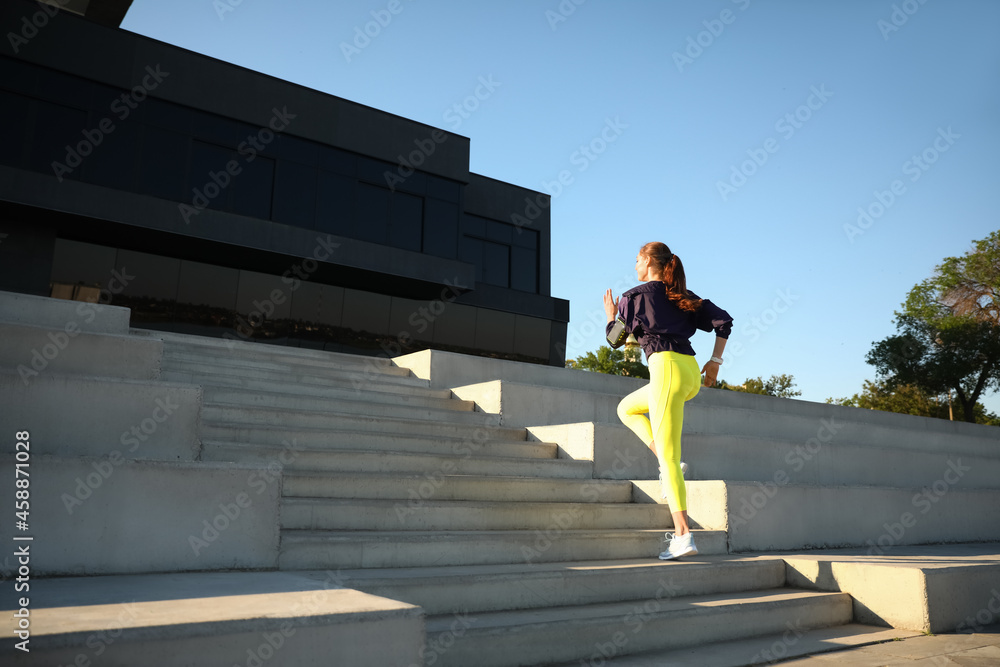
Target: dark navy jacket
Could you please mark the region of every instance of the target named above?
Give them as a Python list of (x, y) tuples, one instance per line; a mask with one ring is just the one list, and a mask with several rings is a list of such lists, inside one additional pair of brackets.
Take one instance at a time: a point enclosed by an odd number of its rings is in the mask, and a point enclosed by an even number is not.
[[(658, 281), (649, 281), (629, 290), (622, 295), (618, 303), (618, 317), (624, 324), (624, 333), (612, 341), (610, 335), (615, 323), (608, 323), (606, 329), (609, 342), (615, 349), (622, 345), (629, 332), (635, 335), (647, 357), (656, 352), (673, 351), (691, 356), (695, 354), (689, 340), (696, 330), (714, 331), (718, 337), (728, 339), (732, 326), (732, 316), (705, 298), (697, 312), (684, 311), (667, 299), (664, 282)], [(698, 299), (696, 294), (689, 292), (691, 298)]]

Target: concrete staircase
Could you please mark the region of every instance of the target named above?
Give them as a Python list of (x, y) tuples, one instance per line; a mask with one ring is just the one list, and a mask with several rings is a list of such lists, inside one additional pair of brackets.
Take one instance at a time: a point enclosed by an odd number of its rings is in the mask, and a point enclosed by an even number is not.
[[(935, 425), (910, 426), (844, 408), (707, 391), (689, 406), (684, 453), (696, 478), (687, 485), (700, 556), (676, 562), (656, 560), (672, 518), (658, 497), (654, 458), (612, 417), (617, 398), (636, 387), (626, 379), (430, 351), (392, 360), (123, 328), (121, 309), (106, 308), (26, 383), (18, 368), (77, 315), (75, 303), (0, 294), (0, 327), (12, 342), (0, 350), (0, 391), (16, 411), (0, 416), (4, 432), (30, 428), (36, 444), (39, 534), (33, 575), (103, 575), (39, 579), (31, 664), (62, 664), (94, 656), (94, 633), (118, 630), (100, 664), (133, 664), (154, 649), (165, 664), (315, 664), (416, 665), (666, 664), (695, 649), (697, 665), (740, 665), (905, 636), (926, 628), (909, 616), (886, 630), (886, 601), (859, 588), (868, 571), (835, 577), (835, 566), (809, 567), (807, 559), (758, 553), (767, 549), (864, 545), (883, 530), (871, 518), (873, 503), (898, 518), (913, 494), (905, 484), (961, 457), (963, 474), (923, 517), (883, 548), (930, 541), (1000, 539), (995, 517), (984, 515), (948, 527), (973, 502), (997, 503), (998, 451), (990, 449), (992, 432), (960, 429), (944, 433), (952, 448), (934, 450)], [(1000, 564), (989, 560), (975, 571), (988, 582)], [(11, 498), (13, 471), (4, 469), (0, 493)], [(25, 657), (7, 642), (0, 655)], [(153, 516), (157, 531), (142, 528)]]

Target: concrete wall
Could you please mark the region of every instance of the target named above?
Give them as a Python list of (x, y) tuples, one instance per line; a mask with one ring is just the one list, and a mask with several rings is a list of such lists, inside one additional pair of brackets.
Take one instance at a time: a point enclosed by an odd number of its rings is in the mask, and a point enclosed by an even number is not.
[(41, 453), (63, 457), (84, 456), (103, 457), (117, 455), (127, 459), (178, 460), (196, 460), (200, 453), (198, 430), (202, 398), (202, 387), (170, 383), (100, 378), (44, 373), (26, 385), (15, 371), (0, 371), (0, 396), (4, 397), (5, 408), (0, 414), (0, 432), (9, 433), (30, 429)]
[[(117, 457), (65, 459), (46, 455), (46, 443), (31, 436), (27, 471), (28, 479), (28, 530), (16, 530), (13, 515), (0, 530), (0, 537), (9, 545), (21, 545), (14, 536), (30, 536), (30, 568), (33, 575), (68, 575), (274, 568), (277, 564), (279, 541), (278, 523), (281, 481), (264, 466), (201, 462), (194, 464), (123, 460)], [(11, 512), (15, 512), (15, 455), (12, 450), (0, 464), (0, 495)]]

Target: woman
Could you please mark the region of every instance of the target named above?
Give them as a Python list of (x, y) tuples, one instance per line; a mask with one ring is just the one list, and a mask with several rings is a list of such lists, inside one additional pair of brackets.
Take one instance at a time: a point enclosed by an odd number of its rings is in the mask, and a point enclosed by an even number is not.
[[(642, 246), (636, 260), (636, 272), (642, 284), (624, 293), (619, 300), (614, 299), (610, 288), (603, 297), (608, 321), (606, 331), (608, 341), (613, 348), (621, 347), (630, 332), (634, 334), (645, 352), (650, 374), (650, 383), (627, 396), (618, 405), (618, 415), (623, 422), (656, 453), (659, 462), (662, 492), (672, 511), (674, 534), (666, 534), (670, 540), (668, 547), (659, 557), (664, 560), (698, 554), (687, 521), (686, 489), (680, 465), (682, 424), (684, 403), (698, 394), (703, 373), (705, 386), (715, 385), (722, 360), (722, 356), (732, 325), (732, 318), (724, 310), (688, 291), (682, 263), (664, 243), (652, 242)], [(699, 372), (689, 340), (696, 330), (716, 331), (714, 354)]]

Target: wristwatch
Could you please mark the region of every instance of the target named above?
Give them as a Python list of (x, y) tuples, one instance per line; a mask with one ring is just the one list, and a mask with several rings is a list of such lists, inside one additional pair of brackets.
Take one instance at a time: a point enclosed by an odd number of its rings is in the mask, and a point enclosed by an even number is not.
[(712, 356), (710, 360), (711, 361), (715, 362), (721, 365), (724, 361), (720, 358), (715, 356)]

